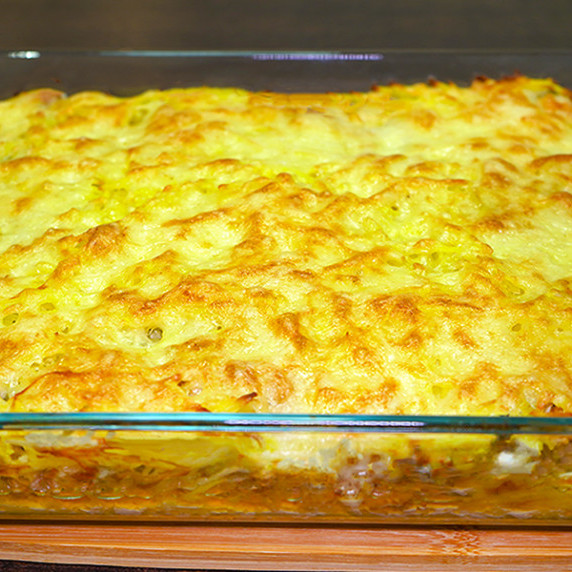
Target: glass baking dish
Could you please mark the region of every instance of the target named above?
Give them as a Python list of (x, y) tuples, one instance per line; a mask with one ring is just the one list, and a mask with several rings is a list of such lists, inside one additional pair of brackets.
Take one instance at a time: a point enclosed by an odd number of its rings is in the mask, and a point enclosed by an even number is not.
[[(127, 519), (150, 520), (435, 524), (532, 525), (572, 525), (572, 422), (567, 418), (441, 417), (349, 415), (332, 416), (187, 413), (108, 413), (26, 414), (0, 413), (0, 517), (6, 519)], [(127, 96), (147, 89), (204, 85), (293, 92), (366, 90), (376, 83), (425, 81), (430, 78), (467, 84), (479, 74), (496, 77), (518, 73), (551, 78), (572, 88), (572, 52), (496, 53), (405, 52), (337, 53), (266, 53), (110, 52), (72, 53), (21, 51), (0, 53), (0, 98), (33, 88), (50, 87), (69, 92), (96, 89)]]
[(572, 425), (567, 419), (398, 416), (174, 413), (150, 414), (121, 413), (15, 414), (0, 415), (2, 429), (0, 479), (0, 515), (4, 518), (46, 518), (222, 521), (435, 524), (569, 525), (572, 518)]

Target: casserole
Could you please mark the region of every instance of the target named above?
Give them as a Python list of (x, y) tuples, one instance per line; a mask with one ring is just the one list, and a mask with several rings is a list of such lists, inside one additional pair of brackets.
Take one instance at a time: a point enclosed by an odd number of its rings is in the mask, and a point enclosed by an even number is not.
[[(255, 370), (260, 351), (249, 361), (241, 355), (222, 366), (238, 394), (227, 396), (209, 395), (207, 382), (199, 386), (188, 378), (191, 373), (172, 372), (157, 354), (157, 367), (178, 387), (162, 393), (159, 406), (166, 406), (165, 412), (154, 412), (151, 405), (122, 410), (128, 402), (120, 396), (137, 394), (124, 389), (140, 383), (138, 372), (110, 368), (104, 378), (103, 361), (79, 392), (73, 382), (77, 373), (60, 365), (76, 358), (73, 350), (47, 355), (48, 362), (28, 360), (28, 353), (34, 354), (35, 338), (8, 349), (4, 366), (12, 359), (31, 362), (30, 367), (41, 374), (32, 385), (20, 385), (24, 367), (5, 374), (4, 400), (11, 404), (11, 410), (1, 414), (0, 421), (4, 425), (0, 489), (3, 494), (3, 516), (262, 520), (291, 519), (359, 522), (496, 523), (516, 522), (561, 524), (570, 521), (568, 477), (570, 473), (569, 428), (566, 415), (569, 410), (566, 377), (566, 280), (570, 253), (566, 249), (567, 218), (564, 214), (550, 227), (559, 230), (550, 243), (551, 253), (543, 253), (559, 290), (555, 294), (565, 297), (540, 310), (535, 301), (539, 295), (537, 282), (530, 278), (503, 280), (499, 296), (525, 299), (518, 304), (519, 319), (501, 335), (475, 315), (469, 321), (463, 316), (470, 335), (457, 329), (453, 334), (464, 353), (457, 346), (448, 380), (454, 380), (456, 359), (468, 361), (485, 346), (507, 358), (523, 337), (527, 313), (541, 312), (530, 330), (549, 323), (547, 340), (562, 347), (560, 361), (546, 362), (551, 369), (543, 372), (536, 364), (534, 371), (522, 370), (517, 387), (506, 399), (517, 406), (497, 409), (505, 394), (501, 393), (492, 405), (488, 394), (478, 394), (482, 385), (488, 391), (503, 363), (479, 370), (478, 377), (464, 379), (473, 383), (465, 396), (464, 409), (470, 414), (493, 412), (488, 416), (429, 417), (450, 410), (418, 407), (418, 403), (430, 401), (429, 394), (419, 393), (397, 410), (418, 411), (419, 415), (363, 415), (380, 410), (367, 408), (377, 399), (384, 405), (407, 394), (408, 380), (415, 377), (415, 355), (421, 351), (423, 339), (436, 340), (441, 335), (436, 330), (427, 338), (427, 331), (398, 329), (396, 333), (390, 328), (416, 322), (419, 312), (432, 315), (432, 323), (444, 320), (448, 325), (456, 310), (441, 314), (410, 293), (420, 287), (406, 272), (402, 277), (409, 289), (397, 296), (375, 298), (373, 305), (390, 319), (384, 331), (411, 355), (409, 363), (413, 369), (367, 394), (360, 407), (351, 391), (352, 384), (368, 384), (368, 365), (357, 378), (344, 377), (329, 365), (312, 409), (295, 414), (279, 388), (289, 384), (303, 386), (313, 374), (294, 368), (287, 374)], [(141, 92), (143, 89), (207, 84), (251, 89), (320, 92), (369, 88), (369, 84), (426, 79), (430, 74), (446, 80), (469, 83), (474, 75), (512, 73), (518, 67), (526, 74), (546, 75), (549, 62), (556, 78), (566, 84), (567, 78), (558, 76), (557, 62), (565, 63), (567, 57), (553, 54), (513, 55), (512, 57), (436, 54), (429, 60), (426, 54), (40, 54), (33, 51), (4, 54), (7, 81), (14, 92), (36, 88), (45, 89), (14, 100), (50, 105), (61, 97), (48, 86), (71, 92), (96, 88), (125, 95)], [(163, 344), (197, 353), (209, 347), (207, 338), (217, 338), (216, 332), (224, 329), (223, 345), (247, 332), (254, 339), (265, 324), (254, 330), (250, 301), (233, 315), (236, 300), (227, 299), (211, 278), (207, 290), (188, 279), (177, 293), (170, 283), (165, 293), (152, 290), (143, 302), (132, 293), (149, 285), (133, 282), (137, 277), (134, 270), (129, 289), (121, 283), (104, 284), (108, 311), (100, 315), (91, 309), (91, 326), (101, 328), (97, 334), (108, 349), (104, 359), (114, 359), (115, 352), (126, 343), (155, 349)], [(453, 176), (445, 179), (446, 189), (434, 182), (439, 157), (423, 157), (407, 167), (406, 173), (413, 173), (407, 184), (432, 188), (421, 216), (414, 211), (413, 222), (406, 217), (398, 222), (401, 233), (414, 232), (413, 251), (409, 255), (413, 273), (440, 266), (439, 255), (452, 260), (451, 250), (461, 250), (472, 258), (470, 265), (486, 262), (495, 282), (498, 272), (492, 266), (489, 249), (479, 246), (461, 232), (456, 218), (445, 224), (449, 238), (431, 240), (422, 232), (406, 230), (423, 220), (439, 192), (465, 200), (458, 212), (471, 207), (469, 193), (457, 163), (444, 166), (453, 169)], [(332, 309), (332, 316), (320, 326), (321, 313), (328, 313), (329, 299), (316, 294), (317, 319), (312, 321), (307, 314), (295, 313), (287, 302), (278, 317), (272, 319), (274, 333), (278, 331), (300, 353), (309, 349), (316, 355), (330, 343), (331, 331), (347, 328), (348, 304)], [(84, 234), (72, 233), (62, 248), (72, 252), (79, 249), (89, 257), (89, 265), (109, 257), (123, 241), (123, 231), (114, 220), (101, 222)], [(303, 104), (295, 96), (282, 96), (279, 105), (272, 103), (274, 95), (257, 96), (269, 105), (257, 104), (268, 126), (281, 120), (273, 113), (277, 109), (292, 113), (298, 122), (298, 110), (303, 107), (304, 119), (318, 129), (321, 120), (337, 110), (329, 104), (336, 96), (302, 96)], [(65, 123), (46, 119), (49, 130), (41, 125), (31, 135), (41, 139), (63, 125), (73, 131), (81, 121), (89, 123), (94, 98), (97, 105), (111, 101), (89, 93), (70, 98), (71, 115), (63, 103)], [(397, 117), (402, 109), (399, 106), (415, 99), (420, 89), (422, 102), (440, 93), (440, 105), (467, 93), (438, 83), (433, 88), (393, 88), (378, 91), (386, 108), (397, 105)], [(250, 96), (239, 91), (201, 90), (176, 92), (169, 101), (176, 109), (177, 97), (190, 97), (196, 105), (214, 106), (215, 114), (232, 115), (234, 107)], [(24, 289), (25, 296), (38, 302), (42, 315), (36, 322), (50, 322), (55, 305), (63, 302), (81, 307), (86, 296), (92, 295), (90, 282), (77, 279), (83, 298), (72, 291), (54, 301), (36, 299), (30, 289)], [(517, 96), (565, 106), (566, 93), (552, 84), (525, 80)], [(320, 131), (320, 143), (297, 146), (306, 131), (289, 138), (289, 130), (277, 135), (288, 140), (285, 156), (291, 147), (300, 165), (310, 153), (321, 153), (320, 146), (332, 146), (325, 130)], [(193, 306), (193, 319), (176, 321), (181, 316), (153, 313), (156, 301), (182, 297)], [(264, 172), (267, 179), (248, 191), (254, 195), (263, 190), (269, 202), (276, 183), (294, 193), (293, 177), (269, 170)], [(485, 114), (470, 122), (479, 122), (481, 137), (471, 135), (470, 146), (481, 151), (500, 130), (489, 129), (498, 120)], [(118, 303), (137, 308), (132, 315), (153, 317), (149, 323), (128, 324), (129, 332), (123, 329), (124, 323), (109, 321)], [(336, 334), (334, 355), (342, 369), (346, 346), (368, 362), (367, 346), (351, 347), (350, 330)], [(3, 325), (17, 331), (27, 309), (14, 296), (5, 303)], [(544, 167), (546, 157), (566, 157), (566, 146), (561, 149), (551, 140), (550, 122), (542, 125), (550, 150), (526, 162), (536, 168)], [(208, 233), (209, 247), (199, 241), (192, 248), (193, 257), (210, 248), (220, 237), (234, 236), (242, 222)], [(331, 232), (321, 229), (320, 239), (303, 245), (303, 255), (331, 257), (332, 251), (322, 253), (323, 245), (330, 246)], [(260, 254), (260, 250), (245, 251), (255, 243), (265, 247), (268, 236), (241, 236), (236, 242), (248, 261)], [(486, 92), (497, 93), (502, 103), (520, 79), (493, 84), (478, 80)], [(382, 260), (397, 268), (409, 266), (399, 254), (391, 254), (383, 244), (375, 250), (377, 268)], [(413, 208), (398, 183), (388, 186), (396, 212)], [(235, 169), (239, 150), (230, 165), (226, 156), (217, 157), (217, 148), (209, 147), (207, 155), (213, 154), (220, 161), (200, 164), (201, 169)], [(363, 101), (358, 94), (346, 96), (341, 105), (365, 110), (358, 123), (368, 114), (369, 99), (376, 99), (375, 91)], [(264, 293), (267, 305), (270, 286), (264, 290), (256, 283), (255, 289), (243, 272), (232, 284), (249, 289), (249, 299)], [(443, 304), (447, 287), (454, 289), (457, 283), (447, 274), (440, 277), (439, 296), (430, 294), (430, 305)], [(481, 296), (483, 281), (469, 280), (473, 298), (455, 303), (473, 311), (476, 296)], [(566, 205), (568, 195), (549, 187), (547, 212), (557, 202), (557, 210)], [(445, 403), (451, 387), (427, 386), (432, 402)], [(383, 133), (390, 151), (404, 138), (398, 126)], [(493, 171), (486, 185), (506, 188), (509, 173)], [(347, 266), (334, 257), (321, 270), (327, 274), (333, 269), (340, 273), (335, 280), (354, 276), (341, 276)], [(127, 152), (139, 162), (136, 166), (139, 173), (145, 166), (146, 149), (131, 146)], [(421, 131), (430, 129), (435, 120), (428, 109), (416, 115)], [(151, 205), (153, 213), (172, 208), (170, 186), (165, 201), (163, 195)], [(356, 160), (355, 174), (380, 156), (373, 153), (373, 159), (361, 149)], [(280, 219), (265, 225), (283, 232), (283, 237), (271, 236), (290, 245), (297, 239), (289, 237)], [(267, 202), (250, 214), (249, 225), (260, 229)], [(169, 273), (178, 264), (174, 254), (155, 276), (168, 282)], [(80, 129), (79, 139), (65, 139), (77, 146), (92, 148), (95, 140)], [(201, 213), (175, 214), (176, 227), (196, 222)], [(275, 392), (268, 399), (285, 408), (270, 412), (257, 402), (266, 397), (265, 389)], [(220, 210), (225, 217), (232, 212), (233, 181), (218, 186), (219, 193), (231, 192), (230, 206)], [(104, 212), (115, 199), (107, 191), (107, 179), (95, 185), (105, 199)], [(368, 329), (375, 338), (376, 320), (361, 326), (354, 338), (369, 336)], [(69, 264), (47, 269), (46, 277), (69, 275)], [(192, 320), (218, 307), (208, 326), (194, 324)], [(442, 139), (436, 138), (431, 147), (425, 139), (411, 141), (416, 153), (419, 147), (435, 149)], [(296, 268), (297, 276), (305, 285), (311, 277), (312, 267)], [(548, 383), (566, 387), (554, 395), (543, 389), (542, 383), (553, 373)], [(129, 115), (126, 119), (107, 114), (115, 125), (124, 120), (131, 127), (142, 120)], [(62, 225), (82, 220), (77, 208), (65, 214)], [(353, 237), (352, 246), (372, 252), (364, 236)], [(331, 166), (317, 166), (325, 172), (324, 179), (335, 185), (338, 171), (328, 171)], [(510, 132), (521, 154), (527, 140), (522, 134)], [(182, 330), (195, 327), (192, 349), (189, 340), (177, 337)], [(277, 354), (283, 350), (269, 333), (265, 340)], [(504, 230), (504, 222), (486, 218), (487, 227)], [(47, 286), (40, 268), (32, 289)], [(64, 328), (58, 323), (58, 335), (76, 335), (72, 325)], [(505, 308), (489, 311), (486, 315), (515, 316)], [(440, 216), (449, 203), (439, 204), (428, 218)], [(344, 296), (336, 298), (338, 303), (349, 300), (352, 286), (344, 286)], [(202, 142), (204, 133), (187, 133), (193, 144)], [(208, 356), (199, 376), (217, 364)], [(89, 112), (77, 118), (72, 110), (86, 105)], [(208, 122), (209, 129), (221, 129), (218, 116)], [(338, 208), (342, 218), (361, 208)], [(390, 231), (389, 226), (373, 229), (378, 238)], [(7, 160), (6, 166), (23, 167), (19, 158)], [(235, 133), (223, 129), (223, 147)], [(556, 315), (559, 339), (550, 337), (557, 326), (549, 322)], [(445, 366), (429, 351), (437, 371)], [(533, 255), (527, 264), (543, 272)], [(129, 193), (128, 182), (112, 187)], [(27, 213), (27, 202), (18, 202), (19, 212)], [(187, 390), (191, 397), (206, 391), (197, 400), (181, 396)], [(89, 68), (89, 78), (78, 73), (79, 68)], [(171, 167), (163, 151), (163, 171)], [(525, 244), (526, 252), (536, 252), (531, 242)], [(248, 316), (236, 328), (233, 319)], [(543, 413), (561, 413), (561, 418), (547, 417)], [(360, 277), (372, 288), (372, 277)], [(387, 355), (403, 356), (387, 347)], [(193, 186), (209, 185), (194, 178)], [(500, 241), (494, 247), (502, 253), (504, 244)], [(542, 224), (550, 225), (551, 210)], [(482, 328), (478, 333), (471, 329), (478, 322)], [(285, 281), (280, 282), (279, 293), (284, 294)], [(273, 276), (264, 274), (265, 287)], [(24, 266), (19, 250), (15, 260)], [(385, 157), (401, 160), (395, 152)], [(373, 196), (365, 187), (365, 200)], [(514, 120), (514, 114), (508, 114), (508, 125)], [(455, 136), (454, 129), (446, 132), (449, 138)], [(125, 378), (118, 390), (116, 379)], [(499, 163), (510, 171), (510, 162)], [(144, 249), (154, 241), (143, 240)], [(117, 110), (113, 99), (108, 109)], [(131, 332), (146, 333), (141, 339)], [(532, 181), (521, 187), (527, 192)], [(12, 282), (8, 278), (6, 287), (10, 291)], [(279, 256), (290, 254), (287, 247)], [(515, 222), (507, 215), (503, 221)], [(161, 224), (171, 227), (172, 220)], [(144, 211), (138, 213), (146, 221)]]

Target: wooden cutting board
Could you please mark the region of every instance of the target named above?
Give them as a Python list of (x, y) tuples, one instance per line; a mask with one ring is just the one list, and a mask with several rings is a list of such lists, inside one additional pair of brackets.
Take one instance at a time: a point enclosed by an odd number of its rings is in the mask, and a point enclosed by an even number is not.
[(48, 523), (11, 522), (0, 524), (0, 559), (45, 562), (196, 569), (341, 571), (446, 570), (462, 570), (543, 571), (572, 570), (572, 530), (440, 528), (442, 529), (370, 527), (204, 525)]

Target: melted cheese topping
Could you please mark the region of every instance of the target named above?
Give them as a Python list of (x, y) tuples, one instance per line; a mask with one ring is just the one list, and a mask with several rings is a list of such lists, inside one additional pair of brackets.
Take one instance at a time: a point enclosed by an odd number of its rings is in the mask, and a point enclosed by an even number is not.
[(0, 409), (15, 411), (217, 411), (521, 415), (572, 412), (572, 95), (551, 81), (520, 77), (499, 81), (480, 79), (468, 88), (445, 84), (380, 87), (368, 93), (293, 95), (206, 88), (148, 92), (128, 99), (88, 91), (68, 97), (51, 90), (30, 91), (0, 104)]

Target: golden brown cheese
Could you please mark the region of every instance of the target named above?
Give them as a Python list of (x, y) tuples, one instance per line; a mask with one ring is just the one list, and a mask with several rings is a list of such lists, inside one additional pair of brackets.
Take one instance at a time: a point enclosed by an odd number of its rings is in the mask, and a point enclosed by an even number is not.
[(499, 81), (480, 79), (467, 88), (442, 83), (381, 87), (368, 93), (292, 95), (209, 88), (151, 91), (129, 99), (87, 92), (69, 96), (48, 89), (25, 93), (0, 104), (0, 403), (5, 411), (214, 411), (524, 415), (572, 413), (572, 100), (569, 92), (551, 81), (518, 77)]

